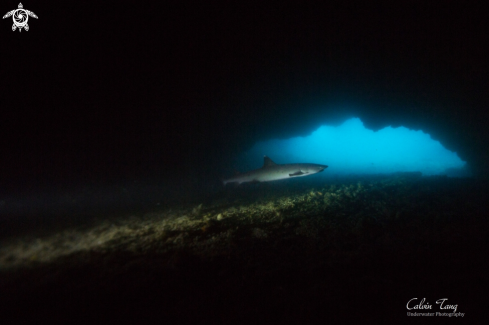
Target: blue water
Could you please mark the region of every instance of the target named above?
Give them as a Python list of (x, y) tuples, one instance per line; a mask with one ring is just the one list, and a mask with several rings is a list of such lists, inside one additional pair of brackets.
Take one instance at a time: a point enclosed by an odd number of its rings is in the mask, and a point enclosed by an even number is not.
[(259, 142), (243, 155), (243, 164), (239, 168), (250, 169), (261, 167), (263, 163), (262, 155), (266, 155), (278, 163), (308, 162), (330, 165), (325, 174), (333, 175), (354, 174), (371, 174), (401, 172), (421, 172), (425, 175), (431, 175), (446, 174), (448, 169), (462, 169), (466, 164), (458, 157), (457, 153), (449, 151), (438, 141), (434, 140), (426, 132), (410, 130), (404, 127), (387, 127), (375, 132), (365, 128), (360, 118), (353, 118), (336, 127), (330, 126), (321, 126), (309, 136)]

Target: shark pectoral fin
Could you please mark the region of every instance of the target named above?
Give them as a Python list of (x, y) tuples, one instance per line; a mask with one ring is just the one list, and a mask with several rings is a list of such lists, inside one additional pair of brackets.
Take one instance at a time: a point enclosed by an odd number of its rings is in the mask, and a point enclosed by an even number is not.
[(290, 177), (303, 175), (304, 174), (300, 169), (299, 171), (289, 174)]

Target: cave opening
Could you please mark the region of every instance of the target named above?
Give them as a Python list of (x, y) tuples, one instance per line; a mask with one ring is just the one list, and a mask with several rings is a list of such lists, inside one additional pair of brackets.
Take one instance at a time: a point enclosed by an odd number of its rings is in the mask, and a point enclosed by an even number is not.
[(398, 172), (421, 172), (424, 176), (439, 175), (446, 175), (450, 177), (469, 177), (470, 173), (466, 169), (466, 163), (456, 153), (447, 149), (438, 141), (432, 139), (430, 135), (421, 130), (415, 131), (402, 126), (394, 128), (390, 126), (374, 131), (367, 129), (359, 118), (350, 118), (338, 126), (321, 126), (308, 136), (285, 139), (274, 139), (255, 143), (251, 149), (242, 154), (238, 168), (245, 170), (259, 168), (264, 163), (262, 158), (265, 154), (278, 163), (308, 162), (328, 165), (328, 173), (324, 173), (322, 177), (331, 176), (374, 174), (386, 174)]

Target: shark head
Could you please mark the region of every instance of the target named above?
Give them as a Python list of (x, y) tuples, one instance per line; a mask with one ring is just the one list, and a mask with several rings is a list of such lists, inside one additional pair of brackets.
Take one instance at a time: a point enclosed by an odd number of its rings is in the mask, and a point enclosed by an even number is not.
[(329, 167), (327, 165), (311, 164), (305, 164), (305, 165), (301, 170), (305, 173), (309, 174), (313, 174), (325, 171), (323, 170)]
[(329, 166), (325, 165), (313, 164), (308, 163), (306, 164), (297, 164), (295, 168), (297, 169), (293, 172), (289, 174), (290, 177), (303, 176), (312, 175), (323, 171)]

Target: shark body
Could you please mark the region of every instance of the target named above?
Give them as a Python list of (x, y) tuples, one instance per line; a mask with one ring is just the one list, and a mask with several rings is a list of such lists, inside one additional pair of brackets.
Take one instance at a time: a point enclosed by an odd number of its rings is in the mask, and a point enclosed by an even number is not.
[(223, 180), (223, 184), (232, 183), (237, 183), (239, 184), (247, 182), (265, 182), (311, 175), (321, 172), (329, 166), (309, 163), (283, 164), (277, 164), (268, 157), (264, 156), (264, 163), (263, 167), (258, 169), (247, 172), (225, 180)]

